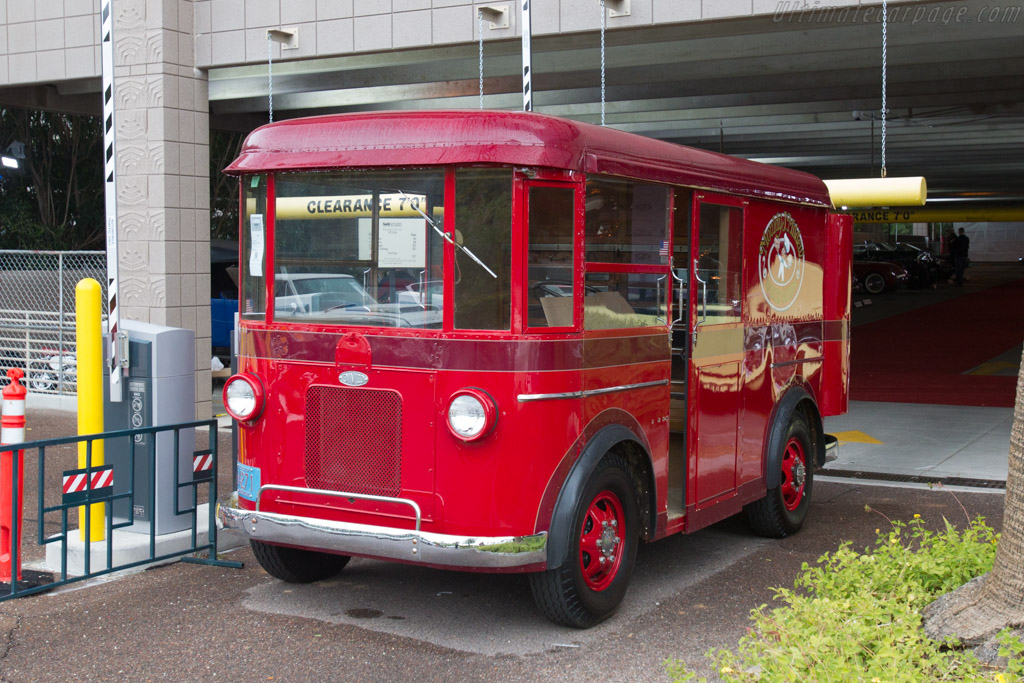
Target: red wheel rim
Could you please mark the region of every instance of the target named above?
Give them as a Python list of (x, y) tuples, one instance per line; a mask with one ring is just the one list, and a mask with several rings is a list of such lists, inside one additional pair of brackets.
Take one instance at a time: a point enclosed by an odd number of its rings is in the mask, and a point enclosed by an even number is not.
[(782, 460), (782, 477), (781, 490), (784, 504), (787, 510), (792, 511), (796, 510), (802, 502), (806, 483), (806, 455), (803, 445), (799, 439), (793, 436), (787, 443)]
[(623, 508), (618, 496), (610, 491), (602, 491), (591, 502), (584, 516), (580, 534), (579, 555), (580, 570), (587, 587), (594, 591), (604, 590), (612, 583), (617, 574), (622, 562), (623, 538), (625, 523)]

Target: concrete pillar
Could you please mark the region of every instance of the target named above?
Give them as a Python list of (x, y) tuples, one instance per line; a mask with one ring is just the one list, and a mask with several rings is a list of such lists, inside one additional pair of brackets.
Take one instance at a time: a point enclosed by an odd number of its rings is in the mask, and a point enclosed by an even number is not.
[(203, 420), (211, 415), (210, 263), (208, 86), (205, 73), (195, 69), (194, 30), (194, 3), (190, 0), (119, 0), (113, 3), (117, 150), (118, 162), (119, 264), (121, 315), (125, 318), (195, 330), (196, 334), (196, 417)]

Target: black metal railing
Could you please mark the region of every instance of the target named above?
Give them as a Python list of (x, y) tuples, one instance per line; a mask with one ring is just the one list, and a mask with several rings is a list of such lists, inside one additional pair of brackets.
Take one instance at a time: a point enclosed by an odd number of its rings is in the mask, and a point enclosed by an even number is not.
[[(0, 601), (53, 589), (63, 585), (142, 565), (179, 558), (183, 561), (227, 567), (242, 567), (241, 563), (217, 559), (216, 507), (217, 495), (217, 420), (206, 420), (44, 440), (0, 446), (0, 458), (10, 459), (11, 480), (0, 484), (11, 488), (10, 548), (0, 548), (0, 553), (10, 552), (12, 574), (9, 588), (0, 584)], [(33, 580), (18, 580), (17, 574), (22, 552), (18, 542), (20, 524), (19, 481), (31, 467), (24, 465), (34, 458), (37, 466), (36, 506), (39, 546), (60, 543), (60, 573), (51, 575), (33, 572)], [(173, 496), (173, 516), (191, 515), (190, 542), (187, 547), (157, 554), (157, 485), (165, 487), (164, 494)], [(149, 548), (146, 558), (115, 564), (114, 549), (114, 532), (136, 524), (134, 513), (136, 502), (148, 502), (149, 518)], [(106, 502), (104, 541), (83, 541), (83, 574), (71, 576), (68, 572), (69, 534), (79, 529), (69, 524), (69, 510), (84, 507), (84, 535), (87, 540), (92, 528), (93, 505)], [(62, 471), (60, 504), (47, 504), (47, 498), (54, 499), (55, 492), (47, 487), (47, 449), (85, 443), (84, 461), (87, 467)], [(126, 439), (129, 445), (127, 463), (92, 465), (94, 444), (103, 440), (105, 450), (118, 439)], [(154, 447), (149, 449), (148, 482), (145, 491), (135, 491), (137, 445), (149, 434)], [(207, 446), (183, 454), (180, 449), (182, 431), (206, 428)], [(199, 544), (200, 487), (207, 487), (207, 543)], [(157, 458), (174, 457), (172, 482), (157, 482)], [(162, 454), (156, 446), (156, 433), (173, 432), (173, 451)], [(93, 570), (93, 544), (105, 543), (103, 568)], [(128, 513), (124, 521), (115, 522), (114, 502), (126, 500)], [(60, 532), (47, 535), (46, 520), (54, 515), (60, 517)], [(80, 486), (84, 476), (84, 489), (67, 493), (63, 481), (69, 477)], [(183, 482), (180, 473), (185, 457), (193, 478)], [(179, 492), (190, 489), (190, 503), (182, 507)], [(105, 486), (104, 470), (112, 470), (113, 482)], [(20, 451), (24, 457), (12, 457)]]

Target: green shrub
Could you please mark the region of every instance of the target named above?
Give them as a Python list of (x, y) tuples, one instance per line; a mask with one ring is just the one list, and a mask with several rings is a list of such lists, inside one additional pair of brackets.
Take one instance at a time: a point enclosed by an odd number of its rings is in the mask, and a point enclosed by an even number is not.
[[(917, 514), (910, 523), (892, 522), (887, 530), (878, 529), (875, 545), (859, 554), (845, 541), (837, 550), (820, 557), (815, 567), (805, 563), (793, 589), (775, 588), (773, 598), (783, 604), (770, 609), (764, 604), (751, 612), (752, 627), (735, 648), (708, 652), (718, 676), (727, 681), (958, 681), (993, 680), (1003, 682), (1024, 681), (1024, 643), (1003, 633), (1001, 655), (1012, 659), (1006, 671), (996, 671), (981, 665), (970, 652), (946, 649), (923, 634), (921, 610), (939, 596), (990, 570), (994, 559), (997, 535), (980, 517), (961, 532), (946, 520), (943, 532), (928, 531)], [(675, 681), (693, 680), (698, 677), (680, 661), (668, 660), (665, 665)]]

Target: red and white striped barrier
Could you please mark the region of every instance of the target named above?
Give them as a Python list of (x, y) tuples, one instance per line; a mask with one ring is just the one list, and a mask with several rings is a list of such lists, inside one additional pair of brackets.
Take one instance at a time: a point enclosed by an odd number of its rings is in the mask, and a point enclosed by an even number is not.
[[(66, 472), (63, 477), (63, 494), (84, 492), (87, 488), (86, 484), (89, 478), (86, 471)], [(91, 484), (88, 488), (95, 490), (113, 486), (113, 466), (102, 469), (94, 470), (91, 474)]]
[(193, 455), (193, 480), (198, 480), (208, 478), (212, 476), (212, 469), (213, 457), (211, 453)]
[[(14, 480), (14, 451), (0, 452), (0, 582), (10, 583), (12, 579), (12, 560), (16, 543), (19, 550), (17, 554), (17, 581), (22, 579), (21, 557), (22, 515), (24, 468), (23, 451), (17, 450), (18, 471), (16, 488)], [(14, 368), (6, 371), (10, 382), (2, 391), (2, 416), (0, 420), (0, 446), (25, 442), (25, 399), (27, 391), (20, 381), (24, 376), (22, 369)], [(14, 515), (12, 511), (16, 506), (18, 538), (14, 539), (13, 526)], [(14, 502), (15, 488), (17, 498)]]

